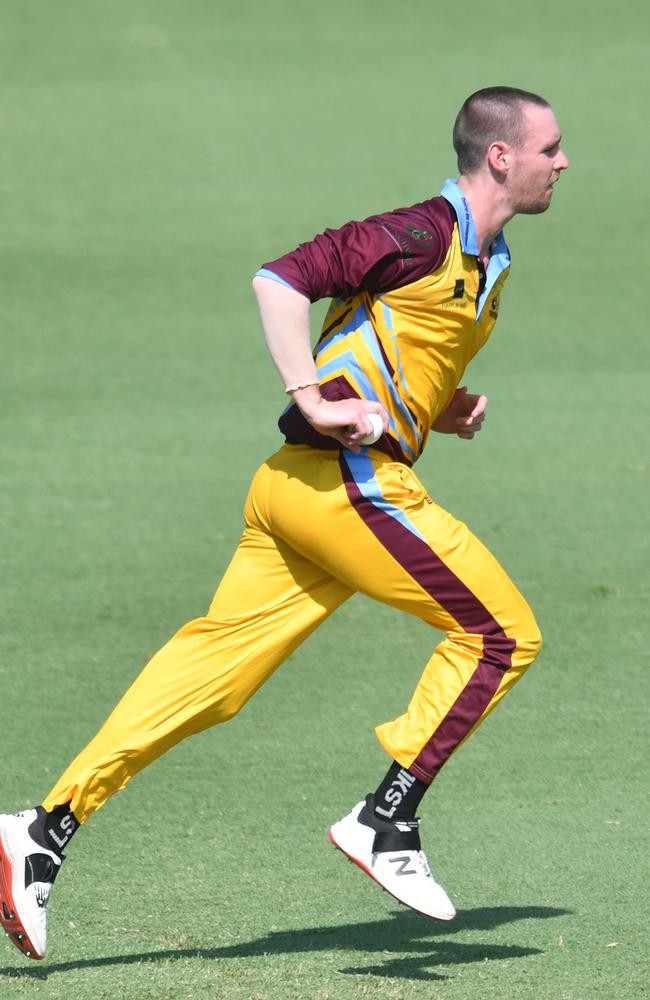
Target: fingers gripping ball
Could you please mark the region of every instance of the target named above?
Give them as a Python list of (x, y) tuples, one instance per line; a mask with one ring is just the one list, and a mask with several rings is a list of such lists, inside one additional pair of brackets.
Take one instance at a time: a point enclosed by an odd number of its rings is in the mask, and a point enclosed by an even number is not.
[(376, 413), (370, 412), (367, 416), (372, 426), (372, 431), (362, 438), (359, 443), (363, 446), (368, 446), (373, 444), (383, 435), (383, 422), (380, 416)]

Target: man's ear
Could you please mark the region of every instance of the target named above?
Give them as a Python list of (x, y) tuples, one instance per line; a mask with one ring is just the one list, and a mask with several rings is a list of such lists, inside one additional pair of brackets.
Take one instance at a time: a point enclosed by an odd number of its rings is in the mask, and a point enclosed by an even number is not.
[(508, 172), (510, 168), (511, 156), (511, 147), (503, 141), (496, 141), (491, 143), (486, 152), (487, 161), (491, 169), (498, 174), (505, 176)]

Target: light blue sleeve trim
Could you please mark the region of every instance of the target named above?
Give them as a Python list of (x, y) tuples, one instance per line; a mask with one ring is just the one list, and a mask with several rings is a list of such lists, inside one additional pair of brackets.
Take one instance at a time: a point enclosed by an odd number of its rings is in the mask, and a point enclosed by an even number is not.
[(271, 270), (266, 268), (261, 268), (256, 272), (255, 277), (264, 277), (275, 281), (293, 290), (296, 290), (288, 282)]

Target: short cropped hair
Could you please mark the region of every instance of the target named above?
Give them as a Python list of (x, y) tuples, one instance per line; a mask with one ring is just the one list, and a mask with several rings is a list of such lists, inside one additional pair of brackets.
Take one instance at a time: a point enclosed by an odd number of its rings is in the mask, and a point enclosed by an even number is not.
[(457, 155), (459, 174), (471, 174), (480, 169), (487, 149), (492, 142), (502, 141), (515, 148), (523, 141), (525, 127), (524, 108), (527, 104), (549, 107), (549, 103), (539, 95), (521, 89), (501, 86), (479, 90), (467, 98), (459, 112), (453, 128), (453, 145)]

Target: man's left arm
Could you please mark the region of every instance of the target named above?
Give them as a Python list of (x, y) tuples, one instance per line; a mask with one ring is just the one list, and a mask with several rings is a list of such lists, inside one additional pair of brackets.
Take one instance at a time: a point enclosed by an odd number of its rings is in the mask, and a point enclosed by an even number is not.
[(432, 430), (441, 433), (454, 434), (463, 439), (472, 439), (477, 432), (481, 430), (486, 414), (488, 400), (485, 395), (476, 395), (468, 393), (467, 387), (463, 386), (457, 389), (451, 401), (444, 411), (440, 414), (432, 426)]

